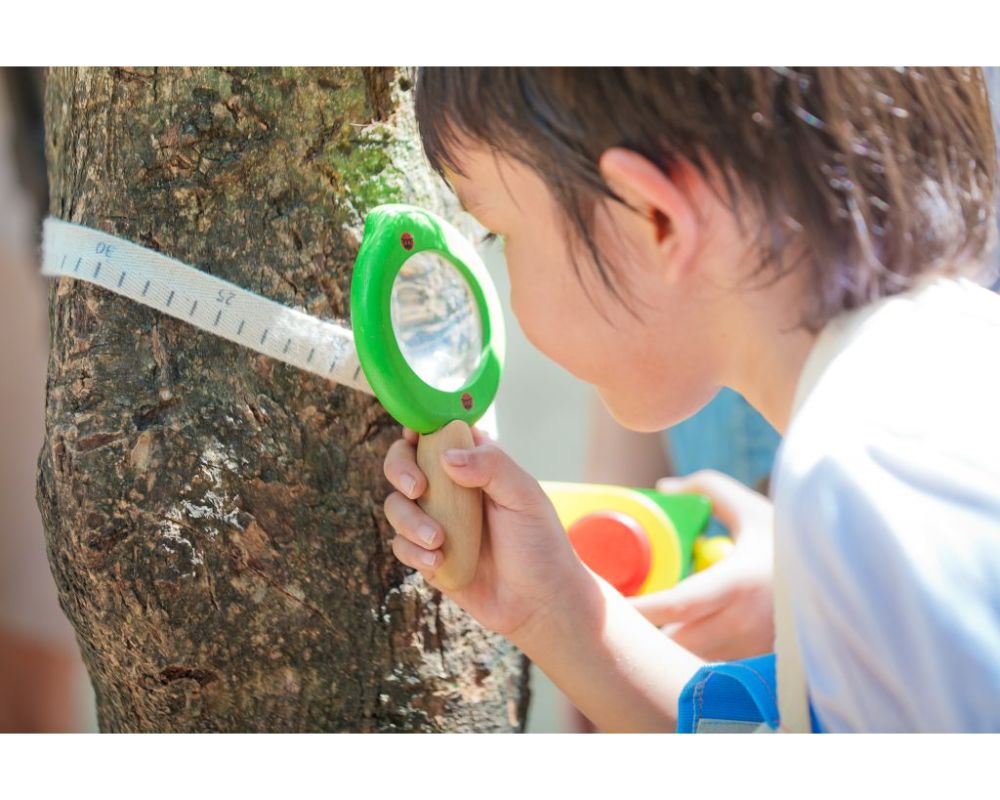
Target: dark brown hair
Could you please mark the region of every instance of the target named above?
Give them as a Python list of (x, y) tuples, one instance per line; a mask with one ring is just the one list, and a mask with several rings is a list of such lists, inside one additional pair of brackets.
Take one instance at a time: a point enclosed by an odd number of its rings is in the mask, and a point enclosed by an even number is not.
[(707, 177), (711, 165), (722, 176), (724, 193), (741, 223), (752, 220), (761, 255), (759, 274), (776, 278), (799, 263), (787, 255), (797, 242), (813, 286), (811, 307), (804, 310), (803, 322), (815, 330), (839, 312), (905, 290), (927, 273), (985, 269), (996, 245), (996, 144), (981, 68), (421, 68), (417, 80), (416, 113), (426, 154), (439, 174), (446, 167), (461, 175), (460, 144), (467, 140), (526, 163), (546, 181), (563, 210), (576, 253), (581, 244), (605, 285), (621, 300), (613, 269), (595, 242), (592, 227), (595, 204), (601, 197), (622, 201), (604, 182), (596, 165), (607, 147), (624, 146), (646, 156), (668, 174), (681, 157)]

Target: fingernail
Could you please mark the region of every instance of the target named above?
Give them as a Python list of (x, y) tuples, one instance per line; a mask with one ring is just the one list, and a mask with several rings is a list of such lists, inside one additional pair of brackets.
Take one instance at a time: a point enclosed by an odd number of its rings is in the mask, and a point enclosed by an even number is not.
[(466, 466), (469, 462), (469, 455), (467, 451), (454, 449), (445, 451), (443, 455), (445, 461), (452, 466)]
[(436, 554), (432, 552), (424, 552), (421, 557), (422, 561), (428, 566), (434, 567), (437, 558)]
[(418, 535), (423, 542), (427, 545), (431, 545), (433, 542), (436, 535), (436, 530), (430, 525), (425, 523), (418, 526)]
[(412, 475), (404, 474), (402, 478), (402, 483), (403, 489), (406, 495), (412, 497), (416, 484), (416, 480)]

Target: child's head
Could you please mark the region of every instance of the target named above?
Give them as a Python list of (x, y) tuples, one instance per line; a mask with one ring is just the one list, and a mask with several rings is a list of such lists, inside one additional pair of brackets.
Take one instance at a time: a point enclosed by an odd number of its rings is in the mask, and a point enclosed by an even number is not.
[(671, 424), (697, 410), (722, 383), (738, 384), (763, 356), (757, 333), (807, 335), (840, 312), (904, 290), (927, 274), (980, 268), (995, 247), (995, 146), (987, 96), (979, 69), (576, 69), (422, 69), (417, 82), (417, 111), (424, 147), (433, 166), (449, 179), (476, 218), (505, 238), (514, 312), (531, 341), (570, 371), (598, 387), (613, 413), (632, 428), (653, 429)]

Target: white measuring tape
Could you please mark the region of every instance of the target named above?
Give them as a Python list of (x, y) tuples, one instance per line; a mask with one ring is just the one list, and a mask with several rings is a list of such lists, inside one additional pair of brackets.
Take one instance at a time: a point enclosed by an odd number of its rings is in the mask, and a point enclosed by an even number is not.
[(268, 299), (147, 248), (97, 230), (49, 217), (43, 223), (42, 274), (52, 277), (66, 277), (83, 280), (270, 357), (360, 391), (373, 394), (358, 361), (352, 331), (343, 325), (316, 318)]

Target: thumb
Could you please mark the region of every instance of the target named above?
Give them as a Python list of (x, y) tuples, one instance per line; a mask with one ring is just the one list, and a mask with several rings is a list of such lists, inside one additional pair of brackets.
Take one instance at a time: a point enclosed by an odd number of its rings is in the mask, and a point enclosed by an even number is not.
[(654, 593), (630, 598), (632, 605), (652, 623), (657, 626), (673, 623), (689, 622), (706, 616), (720, 609), (727, 602), (731, 581), (727, 577), (727, 571), (721, 562), (709, 569), (689, 576), (673, 587)]
[(451, 449), (442, 453), (442, 463), (447, 474), (459, 486), (480, 488), (497, 504), (513, 511), (520, 512), (535, 510), (548, 502), (547, 497), (538, 482), (513, 461), (509, 456), (494, 443), (488, 441), (470, 449)]
[(712, 514), (728, 528), (735, 541), (746, 535), (753, 537), (759, 533), (758, 526), (747, 524), (770, 512), (770, 504), (767, 499), (729, 475), (713, 470), (702, 470), (684, 477), (676, 478), (665, 478), (657, 481), (656, 489), (667, 494), (680, 493), (699, 493), (708, 497), (712, 504)]

